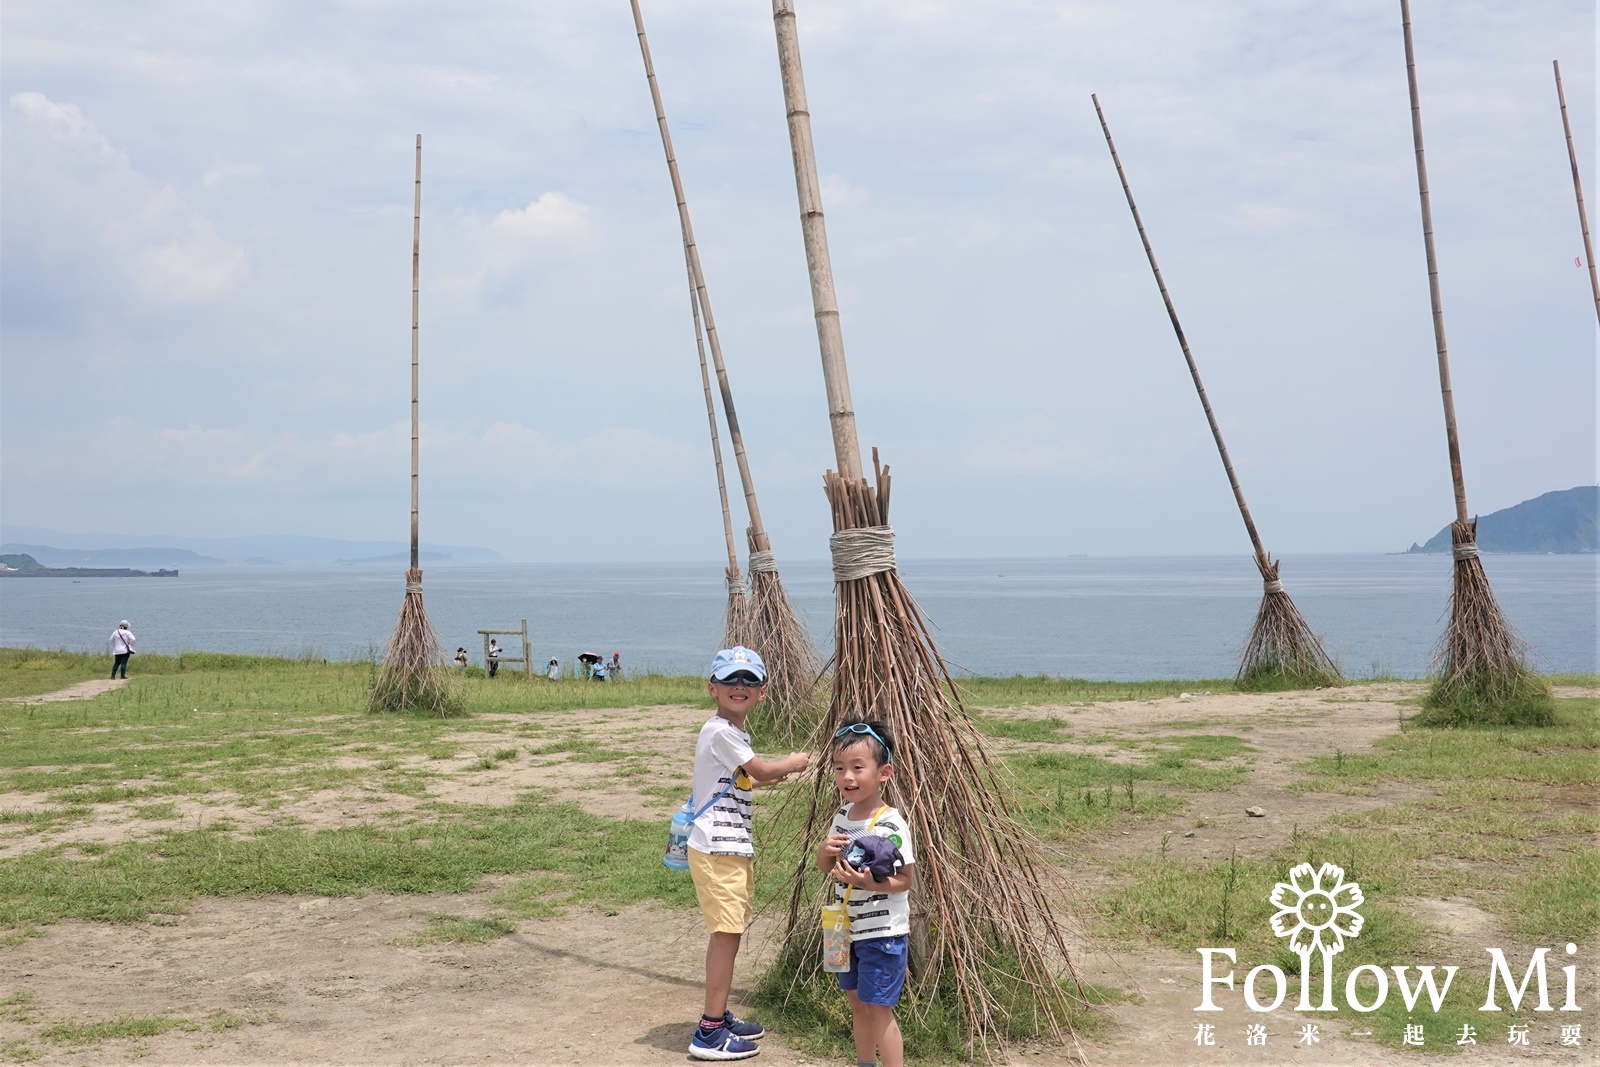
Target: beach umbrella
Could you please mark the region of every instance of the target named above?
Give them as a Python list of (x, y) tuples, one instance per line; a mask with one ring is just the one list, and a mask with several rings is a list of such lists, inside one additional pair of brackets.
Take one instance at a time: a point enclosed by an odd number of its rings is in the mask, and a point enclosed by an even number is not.
[[(745, 618), (737, 618), (732, 584), (737, 572), (737, 558), (730, 541), (729, 612), (726, 636), (760, 653), (768, 669), (767, 698), (752, 714), (752, 724), (784, 738), (807, 731), (814, 725), (809, 710), (813, 705), (820, 673), (817, 654), (780, 577), (770, 539), (763, 522), (694, 233), (638, 0), (630, 0), (643, 61), (677, 207), (693, 298), (698, 344), (703, 331), (711, 356), (749, 519), (748, 534), (750, 593)], [(704, 377), (704, 347), (700, 350)]]
[[(888, 726), (896, 742), (890, 801), (909, 818), (916, 843), (917, 887), (912, 891), (914, 1012), (947, 1012), (959, 1019), (970, 1047), (994, 1055), (1021, 1026), (1061, 1039), (1072, 1037), (1069, 1004), (1081, 995), (1058, 908), (1058, 872), (1013, 815), (1005, 788), (931, 638), (928, 622), (897, 574), (889, 515), (891, 476), (874, 451), (871, 481), (863, 472), (812, 141), (794, 9), (791, 0), (772, 0), (777, 47), (836, 465), (823, 476), (835, 532), (830, 539), (836, 598), (833, 690), (817, 742), (826, 747), (841, 724), (872, 720)], [(802, 833), (807, 844), (793, 878), (784, 948), (767, 984), (786, 995), (818, 979), (820, 956), (812, 850), (826, 832), (836, 804), (826, 749), (809, 774)], [(1061, 982), (1061, 967), (1074, 981)]]
[(1149, 264), (1192, 379), (1253, 549), (1253, 558), (1264, 583), (1264, 593), (1247, 640), (1236, 678), (1241, 688), (1307, 688), (1340, 684), (1343, 677), (1282, 585), (1279, 572), (1281, 560), (1273, 560), (1265, 550), (1242, 490), (1197, 366), (1151, 246), (1098, 98), (1090, 95)]
[(419, 552), (419, 336), (420, 225), (422, 138), (416, 135), (415, 159), (411, 317), (410, 555), (402, 607), (368, 704), (372, 711), (427, 710), (444, 715), (459, 710), (459, 697), (452, 689), (443, 668), (443, 651), (424, 610)]
[(1584, 250), (1584, 254), (1596, 307), (1597, 317), (1600, 317), (1600, 278), (1595, 263), (1583, 196), (1578, 162), (1571, 131), (1558, 60), (1553, 60), (1554, 76), (1570, 165)]
[(1475, 540), (1477, 519), (1468, 510), (1452, 389), (1425, 156), (1409, 0), (1400, 0), (1403, 36), (1417, 176), (1433, 326), (1456, 513), (1452, 527), (1453, 585), (1448, 624), (1435, 656), (1433, 683), (1424, 701), (1426, 717), (1440, 722), (1543, 723), (1553, 721), (1548, 686), (1525, 662), (1526, 649), (1497, 603), (1484, 570)]

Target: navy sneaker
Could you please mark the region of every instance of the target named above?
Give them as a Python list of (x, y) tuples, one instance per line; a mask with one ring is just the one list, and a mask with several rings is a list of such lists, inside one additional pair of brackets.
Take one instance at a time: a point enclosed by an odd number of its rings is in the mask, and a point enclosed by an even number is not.
[(731, 1011), (726, 1011), (724, 1017), (724, 1025), (735, 1037), (748, 1041), (755, 1041), (761, 1039), (765, 1034), (764, 1028), (754, 1021), (742, 1020), (736, 1017)]
[(699, 1028), (695, 1030), (688, 1050), (691, 1057), (706, 1060), (735, 1060), (753, 1057), (759, 1053), (759, 1047), (752, 1042), (736, 1036), (726, 1024), (708, 1032)]

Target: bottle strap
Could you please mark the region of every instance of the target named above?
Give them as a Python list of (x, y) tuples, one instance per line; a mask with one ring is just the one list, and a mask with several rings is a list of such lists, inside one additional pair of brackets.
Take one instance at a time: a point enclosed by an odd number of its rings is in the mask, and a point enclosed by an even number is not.
[[(888, 810), (888, 805), (882, 805), (870, 820), (862, 832), (862, 835), (870, 834), (876, 823), (883, 813)], [(853, 886), (847, 884), (840, 904), (847, 909), (851, 891)]]
[[(729, 778), (727, 785), (720, 790), (702, 807), (695, 811), (690, 822), (694, 822), (732, 790), (741, 768), (735, 768)], [(692, 807), (693, 799), (691, 794), (690, 802)]]

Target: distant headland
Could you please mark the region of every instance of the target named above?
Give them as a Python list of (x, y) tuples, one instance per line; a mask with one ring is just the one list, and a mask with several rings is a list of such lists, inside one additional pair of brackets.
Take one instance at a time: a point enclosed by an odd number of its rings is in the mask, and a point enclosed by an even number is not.
[(23, 577), (116, 578), (129, 577), (179, 577), (178, 569), (160, 569), (149, 571), (130, 568), (48, 567), (39, 564), (30, 554), (8, 553), (0, 555), (0, 578)]
[[(1486, 552), (1557, 554), (1600, 553), (1600, 486), (1579, 486), (1566, 490), (1554, 491), (1478, 518), (1477, 547)], [(1412, 544), (1408, 553), (1445, 553), (1451, 550), (1450, 526), (1446, 526), (1424, 544)]]

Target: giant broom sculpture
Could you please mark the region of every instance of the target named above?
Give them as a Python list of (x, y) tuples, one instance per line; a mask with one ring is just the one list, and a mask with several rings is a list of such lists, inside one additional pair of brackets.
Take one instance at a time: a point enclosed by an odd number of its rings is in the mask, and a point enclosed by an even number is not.
[(767, 698), (751, 717), (757, 727), (783, 738), (804, 734), (813, 727), (811, 712), (820, 672), (817, 654), (781, 580), (769, 537), (764, 527), (718, 335), (638, 0), (630, 0), (645, 70), (676, 202), (697, 317), (703, 322), (747, 508), (751, 591), (744, 643), (761, 654), (769, 670)]
[(1097, 96), (1090, 95), (1148, 261), (1198, 395), (1253, 549), (1255, 563), (1264, 582), (1264, 591), (1236, 677), (1241, 688), (1307, 688), (1340, 684), (1342, 676), (1285, 590), (1279, 576), (1280, 561), (1273, 560), (1265, 550), (1248, 507), (1188, 343), (1154, 254)]
[[(804, 242), (837, 466), (823, 477), (835, 531), (830, 540), (836, 595), (833, 693), (818, 739), (824, 747), (842, 723), (876, 719), (895, 737), (893, 801), (910, 819), (917, 844), (917, 885), (913, 892), (913, 1011), (926, 1012), (939, 1003), (959, 1017), (969, 1045), (991, 1055), (1020, 1031), (1042, 1031), (1062, 1040), (1073, 1036), (1068, 1009), (1074, 998), (1057, 976), (1061, 967), (1076, 977), (1052, 891), (1056, 873), (1010, 811), (1006, 793), (929, 633), (927, 622), (897, 574), (888, 515), (891, 478), (874, 453), (874, 481), (863, 474), (823, 215), (792, 0), (772, 0)], [(812, 766), (802, 840), (806, 843), (793, 881), (783, 954), (764, 984), (769, 994), (794, 997), (820, 970), (812, 849), (825, 833), (836, 799), (826, 751)]]
[(424, 710), (446, 715), (458, 710), (458, 700), (440, 669), (443, 659), (438, 639), (427, 618), (422, 598), (422, 572), (419, 565), (419, 358), (420, 217), (422, 142), (420, 133), (416, 138), (415, 159), (411, 321), (411, 399), (410, 560), (401, 612), (386, 649), (384, 661), (371, 694), (370, 711)]
[(1449, 623), (1435, 656), (1435, 680), (1425, 700), (1424, 718), (1440, 723), (1548, 724), (1552, 719), (1548, 685), (1525, 664), (1525, 646), (1500, 610), (1484, 571), (1475, 540), (1476, 519), (1468, 512), (1451, 382), (1427, 176), (1409, 4), (1408, 0), (1400, 0), (1413, 138), (1434, 334), (1457, 518), (1452, 525), (1453, 583)]

